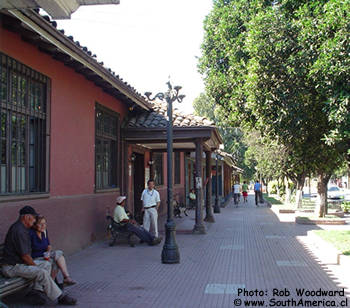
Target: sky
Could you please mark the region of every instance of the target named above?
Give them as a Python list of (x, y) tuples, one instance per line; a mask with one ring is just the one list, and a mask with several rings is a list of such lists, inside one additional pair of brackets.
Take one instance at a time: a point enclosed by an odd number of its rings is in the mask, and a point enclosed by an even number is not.
[(205, 17), (210, 11), (212, 7), (212, 0), (121, 0), (119, 5), (82, 6), (74, 13), (69, 20), (57, 20), (58, 29), (64, 29), (66, 35), (71, 35), (84, 46), (97, 55), (98, 61), (103, 61), (105, 66), (110, 68), (117, 74), (134, 87), (141, 93), (148, 91), (155, 93), (164, 92), (167, 88), (166, 83), (169, 77), (173, 85), (178, 85), (182, 86), (181, 94), (187, 95), (183, 102), (174, 106), (187, 113), (193, 112), (192, 102), (204, 89), (202, 77), (197, 70), (198, 58), (201, 54), (200, 48), (203, 38), (203, 22)]

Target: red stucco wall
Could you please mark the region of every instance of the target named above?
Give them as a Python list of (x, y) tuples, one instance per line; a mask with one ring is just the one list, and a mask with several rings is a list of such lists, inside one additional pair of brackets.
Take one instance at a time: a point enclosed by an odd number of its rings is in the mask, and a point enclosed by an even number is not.
[(86, 246), (93, 240), (105, 236), (105, 206), (113, 205), (117, 193), (99, 194), (94, 194), (95, 164), (94, 146), (95, 138), (95, 103), (97, 102), (119, 113), (123, 117), (127, 112), (127, 108), (119, 101), (106, 93), (72, 69), (41, 52), (35, 47), (21, 40), (20, 35), (0, 28), (0, 51), (47, 76), (51, 79), (51, 129), (50, 170), (50, 198), (40, 200), (13, 202), (0, 202), (0, 243), (3, 242), (8, 227), (17, 217), (19, 208), (26, 204), (31, 204), (41, 213), (47, 216), (49, 223), (50, 237), (55, 246), (72, 252)]
[(127, 108), (120, 102), (100, 89), (82, 75), (77, 73), (72, 69), (41, 52), (35, 47), (21, 40), (19, 35), (0, 28), (0, 35), (1, 39), (0, 50), (8, 55), (51, 78), (51, 146), (50, 157), (51, 161), (50, 178), (50, 196), (57, 196), (94, 193), (94, 172), (95, 113), (94, 107), (97, 102), (119, 113), (123, 117), (127, 112)]

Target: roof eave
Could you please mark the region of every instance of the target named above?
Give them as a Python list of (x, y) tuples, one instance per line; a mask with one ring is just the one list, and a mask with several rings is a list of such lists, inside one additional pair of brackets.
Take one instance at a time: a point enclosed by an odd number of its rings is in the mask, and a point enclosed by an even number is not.
[(18, 19), (62, 52), (68, 55), (86, 67), (91, 70), (121, 93), (127, 97), (144, 110), (152, 110), (152, 105), (144, 99), (129, 89), (124, 83), (120, 81), (105, 68), (91, 57), (83, 52), (78, 46), (67, 37), (51, 26), (51, 24), (44, 19), (43, 19), (41, 15), (32, 10), (8, 10), (9, 13)]

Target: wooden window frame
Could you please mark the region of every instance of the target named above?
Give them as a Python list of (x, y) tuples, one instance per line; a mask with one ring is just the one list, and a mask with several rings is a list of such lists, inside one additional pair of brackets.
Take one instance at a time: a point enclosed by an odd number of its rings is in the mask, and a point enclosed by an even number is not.
[[(121, 179), (120, 175), (121, 171), (121, 154), (120, 156), (121, 148), (121, 138), (120, 133), (121, 129), (120, 125), (120, 114), (104, 106), (97, 102), (95, 104), (95, 147), (94, 145), (95, 153), (95, 183), (94, 185), (95, 189), (95, 193), (108, 192), (120, 191)], [(115, 178), (116, 182), (115, 187), (110, 186), (97, 186), (97, 145), (98, 139), (104, 139), (113, 140), (113, 136), (101, 135), (98, 134), (97, 119), (97, 112), (99, 111), (106, 114), (116, 119), (116, 132), (115, 141), (116, 145), (115, 154)], [(110, 174), (107, 175), (110, 177)]]

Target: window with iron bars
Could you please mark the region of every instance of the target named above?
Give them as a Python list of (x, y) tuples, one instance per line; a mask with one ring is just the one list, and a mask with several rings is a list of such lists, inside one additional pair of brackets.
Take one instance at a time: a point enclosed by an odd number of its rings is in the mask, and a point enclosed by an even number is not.
[(154, 169), (154, 177), (155, 185), (158, 186), (162, 185), (164, 184), (163, 169), (163, 153), (153, 153)]
[(118, 157), (119, 127), (119, 115), (116, 113), (96, 103), (96, 119), (95, 156), (95, 185), (97, 190), (104, 189), (112, 189), (118, 187), (118, 163), (119, 155)]
[(49, 78), (10, 57), (0, 52), (0, 119), (1, 123), (0, 136), (0, 195), (12, 195), (30, 193), (48, 192), (48, 185), (46, 160), (48, 147), (47, 119)]

